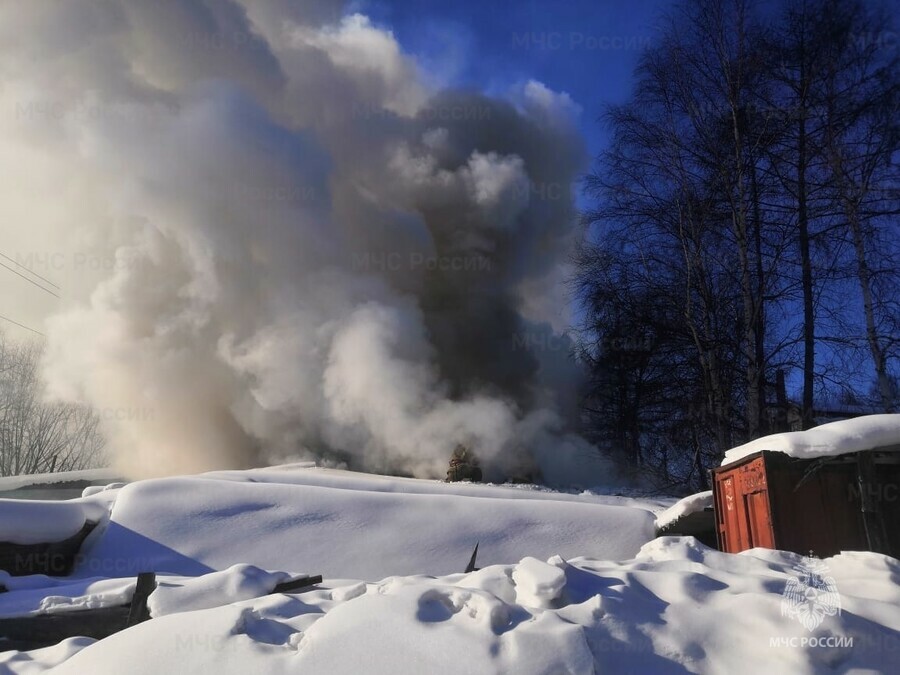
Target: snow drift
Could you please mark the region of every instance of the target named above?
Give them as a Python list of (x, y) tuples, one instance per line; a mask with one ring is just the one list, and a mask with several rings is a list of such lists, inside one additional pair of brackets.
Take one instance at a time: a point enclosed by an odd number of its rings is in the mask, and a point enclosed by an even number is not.
[(476, 543), (480, 542), (479, 565), (518, 560), (525, 556), (590, 555), (620, 559), (631, 558), (654, 534), (654, 517), (649, 509), (602, 503), (604, 498), (568, 496), (555, 500), (553, 493), (476, 486), (457, 495), (447, 484), (360, 476), (309, 469), (297, 471), (256, 471), (139, 481), (118, 490), (108, 523), (90, 535), (74, 573), (76, 577), (127, 576), (143, 571), (196, 576), (246, 562), (264, 569), (347, 578), (377, 579), (393, 574), (445, 574), (463, 569)]
[[(492, 566), (468, 575), (392, 577), (377, 583), (327, 579), (321, 588), (298, 595), (277, 595), (235, 602), (228, 591), (218, 596), (225, 606), (194, 611), (189, 601), (180, 609), (170, 601), (167, 614), (95, 643), (77, 637), (55, 647), (33, 652), (0, 654), (0, 664), (14, 673), (82, 673), (117, 675), (121, 673), (292, 673), (514, 673), (519, 674), (623, 672), (650, 673), (749, 673), (893, 672), (900, 643), (898, 561), (874, 553), (845, 553), (823, 561), (841, 594), (842, 612), (826, 619), (812, 632), (782, 612), (783, 592), (804, 560), (795, 554), (756, 549), (732, 556), (708, 549), (691, 538), (666, 537), (647, 543), (632, 560), (613, 562), (587, 558), (524, 559), (516, 564)], [(232, 570), (233, 582), (245, 572)]]

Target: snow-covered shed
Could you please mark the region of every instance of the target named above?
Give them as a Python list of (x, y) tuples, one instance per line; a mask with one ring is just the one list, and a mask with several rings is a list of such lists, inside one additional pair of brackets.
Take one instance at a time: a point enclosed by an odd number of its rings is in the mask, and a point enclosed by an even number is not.
[(726, 453), (724, 465), (713, 470), (713, 496), (719, 549), (728, 552), (738, 552), (756, 547), (773, 548), (826, 557), (847, 550), (872, 550), (900, 557), (900, 415), (875, 415), (824, 425), (807, 431), (778, 434), (758, 439)]

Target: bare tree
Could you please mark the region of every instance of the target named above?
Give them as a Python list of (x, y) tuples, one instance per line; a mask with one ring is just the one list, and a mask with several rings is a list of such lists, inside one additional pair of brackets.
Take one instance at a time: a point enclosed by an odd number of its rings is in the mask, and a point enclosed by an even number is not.
[(813, 426), (815, 376), (816, 372), (816, 275), (813, 268), (813, 246), (816, 235), (812, 227), (816, 214), (812, 213), (816, 187), (813, 178), (820, 166), (822, 157), (814, 135), (822, 130), (814, 124), (814, 85), (820, 72), (820, 49), (822, 45), (812, 29), (815, 13), (814, 0), (790, 0), (776, 24), (770, 51), (770, 74), (775, 84), (775, 98), (770, 100), (770, 105), (785, 112), (782, 132), (770, 150), (773, 165), (782, 182), (784, 201), (796, 218), (797, 242), (801, 272), (803, 365), (801, 417), (804, 429)]
[[(786, 379), (801, 372), (802, 425), (814, 425), (815, 394), (856, 377), (868, 344), (886, 409), (891, 405), (892, 356), (899, 344), (897, 243), (888, 235), (897, 214), (897, 101), (895, 56), (875, 59), (869, 46), (847, 36), (871, 31), (856, 0), (790, 0), (779, 14), (761, 11), (749, 0), (683, 0), (660, 33), (659, 43), (643, 55), (636, 73), (632, 99), (607, 111), (612, 140), (584, 184), (593, 207), (586, 213), (585, 239), (577, 259), (576, 288), (584, 308), (580, 354), (593, 376), (584, 409), (601, 445), (605, 441), (643, 471), (659, 472), (669, 480), (702, 488), (704, 468), (717, 462), (730, 446), (785, 427), (788, 407)], [(862, 290), (862, 311), (845, 300), (848, 288)], [(608, 344), (645, 348), (609, 351)], [(873, 61), (860, 70), (860, 51)], [(864, 314), (866, 331), (857, 328)]]
[(99, 429), (99, 419), (93, 411), (78, 405), (44, 401), (39, 372), (41, 349), (35, 344), (18, 344), (8, 341), (0, 334), (0, 476), (75, 470), (91, 466), (100, 460), (104, 442)]
[[(893, 412), (896, 401), (887, 362), (889, 345), (896, 337), (880, 328), (885, 309), (895, 320), (886, 322), (888, 331), (896, 330), (896, 301), (884, 303), (884, 296), (895, 297), (900, 263), (896, 258), (897, 246), (885, 229), (896, 228), (897, 200), (886, 187), (897, 185), (900, 175), (893, 157), (900, 145), (900, 122), (897, 117), (900, 104), (900, 57), (894, 49), (885, 49), (877, 38), (890, 26), (889, 15), (871, 15), (862, 3), (855, 0), (823, 0), (817, 19), (817, 33), (822, 36), (826, 54), (819, 93), (824, 123), (824, 153), (827, 158), (834, 197), (844, 218), (854, 254), (855, 274), (862, 299), (866, 341), (874, 369), (881, 406), (887, 412)], [(883, 279), (890, 290), (886, 293), (876, 294), (876, 285)]]

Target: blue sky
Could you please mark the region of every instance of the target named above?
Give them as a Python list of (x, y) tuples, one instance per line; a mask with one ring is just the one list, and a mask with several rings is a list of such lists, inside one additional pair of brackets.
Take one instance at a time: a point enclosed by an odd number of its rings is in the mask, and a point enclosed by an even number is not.
[[(430, 73), (437, 73), (447, 84), (471, 87), (500, 94), (529, 79), (537, 79), (556, 91), (565, 91), (583, 108), (580, 125), (590, 157), (596, 157), (607, 141), (607, 131), (598, 119), (607, 104), (625, 102), (631, 91), (634, 70), (643, 50), (655, 42), (659, 25), (675, 4), (673, 0), (435, 0), (359, 0), (353, 8), (392, 30), (405, 50), (414, 54)], [(828, 360), (828, 346), (818, 345), (820, 364)], [(789, 377), (789, 388), (799, 386), (798, 377)], [(861, 378), (868, 383), (868, 372)]]
[(606, 104), (625, 101), (630, 91), (633, 71), (642, 51), (654, 40), (660, 15), (673, 3), (669, 0), (445, 0), (364, 0), (355, 7), (379, 24), (389, 26), (405, 49), (415, 54), (426, 67), (450, 84), (500, 92), (529, 79), (537, 79), (554, 90), (567, 92), (583, 108), (581, 127), (590, 153), (593, 157), (605, 143), (605, 132), (597, 120)]

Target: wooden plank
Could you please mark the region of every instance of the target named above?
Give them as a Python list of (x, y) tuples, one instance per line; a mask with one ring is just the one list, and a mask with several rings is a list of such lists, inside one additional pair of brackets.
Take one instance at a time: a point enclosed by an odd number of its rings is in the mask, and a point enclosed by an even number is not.
[(81, 530), (76, 534), (62, 541), (31, 544), (19, 544), (11, 542), (0, 542), (0, 570), (6, 571), (12, 576), (23, 576), (37, 574), (44, 574), (50, 576), (66, 576), (71, 573), (76, 557), (84, 540), (97, 525), (96, 521), (86, 521)]
[(25, 646), (30, 649), (54, 645), (69, 637), (82, 636), (101, 639), (120, 631), (125, 627), (129, 610), (128, 606), (93, 609), (51, 613), (4, 619), (0, 619), (0, 651), (19, 649)]
[(268, 594), (285, 593), (290, 593), (322, 583), (323, 577), (320, 575), (303, 577), (298, 579), (277, 584), (273, 590)]
[(147, 620), (151, 618), (147, 604), (149, 596), (156, 588), (155, 572), (143, 572), (138, 575), (137, 581), (128, 616), (126, 627), (132, 626)]
[(476, 564), (476, 560), (478, 551), (479, 543), (481, 542), (476, 542), (476, 544), (470, 559), (466, 567), (464, 572), (468, 574), (472, 572), (477, 571)]

